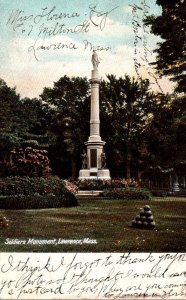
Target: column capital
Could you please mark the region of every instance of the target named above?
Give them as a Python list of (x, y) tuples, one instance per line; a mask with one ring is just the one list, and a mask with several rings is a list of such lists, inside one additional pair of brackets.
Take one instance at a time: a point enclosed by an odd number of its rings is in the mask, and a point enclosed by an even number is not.
[(100, 80), (97, 78), (93, 78), (89, 80), (91, 84), (100, 84)]

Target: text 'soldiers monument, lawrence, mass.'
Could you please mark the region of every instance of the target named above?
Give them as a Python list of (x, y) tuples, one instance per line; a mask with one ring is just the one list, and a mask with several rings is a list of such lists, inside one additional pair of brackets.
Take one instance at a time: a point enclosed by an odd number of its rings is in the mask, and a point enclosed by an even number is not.
[(82, 168), (79, 173), (79, 180), (94, 179), (99, 179), (104, 180), (110, 179), (110, 173), (106, 166), (106, 158), (105, 153), (103, 149), (105, 142), (101, 140), (100, 131), (99, 105), (99, 83), (100, 83), (98, 71), (99, 60), (96, 52), (93, 50), (92, 59), (93, 69), (91, 73), (91, 81), (90, 79), (91, 87), (91, 101), (90, 124), (90, 135), (88, 141), (84, 143), (87, 147), (87, 154), (85, 151), (82, 155)]

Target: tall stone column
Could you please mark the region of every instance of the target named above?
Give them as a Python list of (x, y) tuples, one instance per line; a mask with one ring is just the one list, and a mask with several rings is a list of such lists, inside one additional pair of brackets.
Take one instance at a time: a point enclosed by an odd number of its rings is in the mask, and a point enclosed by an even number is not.
[[(100, 84), (98, 69), (99, 60), (97, 54), (94, 50), (93, 52), (92, 59), (93, 69), (91, 73), (91, 81), (90, 79), (91, 87), (91, 100), (90, 123), (90, 135), (88, 141), (84, 143), (87, 147), (87, 153), (86, 160), (87, 158), (86, 168), (80, 170), (79, 179), (83, 180), (86, 179), (110, 179), (110, 174), (109, 170), (105, 168), (106, 166), (106, 162), (104, 158), (105, 154), (103, 150), (103, 146), (105, 145), (105, 142), (101, 140), (100, 131), (99, 103), (99, 82)], [(104, 164), (103, 162), (104, 159)]]
[(92, 70), (92, 74), (90, 82), (91, 82), (91, 105), (90, 124), (90, 135), (89, 140), (92, 140), (97, 139), (101, 140), (100, 133), (100, 128), (99, 109), (99, 83), (100, 83), (99, 79), (99, 75), (97, 70)]

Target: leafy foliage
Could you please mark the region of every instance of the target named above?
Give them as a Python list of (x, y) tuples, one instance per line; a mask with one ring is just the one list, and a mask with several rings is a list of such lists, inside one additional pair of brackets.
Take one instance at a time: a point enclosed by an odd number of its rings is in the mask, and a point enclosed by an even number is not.
[(140, 184), (137, 181), (133, 180), (122, 179), (116, 178), (118, 179), (104, 180), (81, 180), (73, 182), (75, 183), (75, 184), (79, 189), (80, 190), (97, 190), (110, 189), (128, 187), (136, 187)]
[(156, 17), (154, 16), (150, 16), (145, 20), (145, 24), (151, 26), (151, 30), (153, 34), (160, 36), (163, 40), (158, 43), (158, 47), (156, 50), (157, 56), (156, 61), (156, 65), (157, 69), (161, 75), (166, 75), (171, 76), (173, 80), (177, 82), (177, 92), (186, 92), (186, 78), (185, 76), (186, 64), (186, 6), (185, 1), (181, 0), (175, 0), (171, 1), (167, 0), (157, 0), (156, 3), (162, 7), (162, 15)]
[(46, 179), (42, 178), (19, 177), (17, 176), (15, 177), (8, 177), (0, 180), (0, 208), (9, 209), (20, 209), (43, 208), (60, 207), (77, 205), (77, 201), (76, 197), (72, 191), (68, 188), (66, 182), (57, 177), (50, 177)]
[(111, 169), (117, 169), (117, 166), (121, 165), (125, 166), (121, 176), (128, 178), (137, 177), (138, 174), (132, 173), (132, 164), (136, 165), (139, 155), (138, 146), (143, 143), (142, 135), (149, 121), (149, 111), (148, 106), (152, 95), (149, 91), (149, 80), (141, 80), (139, 81), (126, 75), (117, 79), (114, 75), (107, 75), (107, 81), (103, 81), (100, 87), (101, 111), (101, 118), (103, 138), (107, 141), (106, 148), (108, 155), (108, 161), (112, 161)]
[[(89, 128), (89, 109), (90, 105), (89, 96), (89, 81), (85, 78), (75, 77), (69, 78), (68, 76), (64, 76), (54, 83), (54, 88), (44, 88), (41, 98), (48, 106), (51, 116), (50, 132), (56, 136), (56, 141), (55, 146), (51, 147), (51, 151), (56, 154), (53, 157), (53, 165), (55, 169), (62, 163), (60, 159), (66, 157), (68, 161), (68, 168), (70, 164), (69, 161), (71, 161), (72, 174), (73, 178), (77, 176), (77, 163), (83, 148), (86, 140), (88, 136)], [(63, 159), (63, 163), (65, 166), (65, 162)]]
[[(72, 176), (76, 178), (81, 167), (81, 154), (85, 148), (84, 143), (89, 136), (90, 86), (86, 78), (64, 76), (54, 83), (53, 88), (44, 88), (40, 100), (26, 98), (21, 100), (15, 89), (9, 88), (3, 80), (0, 81), (0, 103), (3, 108), (0, 112), (1, 127), (0, 132), (0, 154), (1, 176), (13, 175), (46, 176), (49, 172), (49, 166), (46, 159), (44, 165), (38, 157), (46, 156), (46, 149), (51, 163), (52, 173), (67, 178)], [(111, 172), (111, 177), (140, 178), (144, 172), (148, 175), (151, 170), (159, 170), (158, 176), (168, 170), (184, 176), (186, 163), (185, 110), (185, 97), (157, 94), (150, 92), (148, 80), (137, 80), (128, 76), (117, 78), (113, 75), (108, 75), (106, 80), (102, 80), (100, 84), (100, 103), (101, 137), (106, 143), (105, 148), (107, 159), (107, 166)], [(29, 147), (36, 150), (31, 158), (18, 158), (19, 163), (11, 162), (12, 151), (18, 152)]]
[[(152, 118), (145, 131), (144, 132), (144, 136), (147, 142), (148, 151), (146, 157), (142, 157), (142, 160), (146, 161), (146, 166), (143, 164), (143, 168), (150, 170), (154, 170), (154, 173), (157, 173), (157, 176), (160, 176), (167, 172), (170, 174), (171, 173), (177, 172), (183, 175), (186, 171), (181, 170), (181, 168), (177, 167), (182, 162), (182, 169), (184, 169), (186, 157), (186, 153), (185, 151), (186, 147), (185, 128), (185, 99), (182, 97), (177, 97), (174, 95), (170, 96), (161, 95), (154, 97), (149, 106), (152, 114)], [(148, 176), (150, 175), (148, 172)]]
[[(26, 160), (19, 160), (19, 167), (18, 164), (18, 159), (14, 167), (10, 162), (10, 151), (16, 148), (17, 149), (30, 145), (32, 146), (36, 144), (37, 148), (42, 147), (48, 147), (49, 140), (49, 136), (47, 134), (47, 127), (50, 122), (50, 118), (46, 111), (45, 107), (39, 100), (26, 98), (21, 100), (19, 96), (16, 92), (15, 88), (8, 87), (4, 81), (0, 78), (0, 104), (2, 108), (0, 111), (0, 156), (1, 176), (16, 174), (16, 167), (17, 169), (17, 174), (29, 175), (30, 169), (33, 167), (28, 168), (28, 164), (32, 162), (27, 160), (27, 167), (26, 166)], [(35, 162), (35, 165), (40, 162), (38, 158)], [(34, 159), (32, 159), (33, 165), (34, 170), (34, 164)], [(17, 154), (21, 150), (16, 150)], [(39, 155), (39, 150), (35, 150), (38, 151), (38, 157)]]
[(149, 200), (150, 198), (150, 193), (148, 190), (144, 189), (137, 187), (139, 188), (117, 188), (106, 190), (103, 191), (103, 197), (105, 197), (113, 199), (133, 200), (145, 200), (145, 199)]
[(0, 162), (0, 166), (2, 167), (3, 171), (4, 174), (9, 175), (20, 175), (25, 176), (42, 177), (40, 176), (46, 177), (50, 175), (51, 171), (49, 164), (49, 161), (46, 150), (35, 149), (31, 147), (26, 147), (25, 149), (21, 148), (17, 149), (13, 149), (10, 153), (10, 159), (9, 161), (7, 160), (3, 162)]
[(0, 181), (0, 195), (21, 195), (19, 194), (26, 195), (33, 195), (37, 194), (42, 195), (46, 195), (50, 194), (55, 195), (60, 195), (66, 192), (67, 190), (66, 182), (59, 178), (58, 177), (38, 178), (24, 177), (17, 176), (13, 177), (9, 177), (3, 178)]

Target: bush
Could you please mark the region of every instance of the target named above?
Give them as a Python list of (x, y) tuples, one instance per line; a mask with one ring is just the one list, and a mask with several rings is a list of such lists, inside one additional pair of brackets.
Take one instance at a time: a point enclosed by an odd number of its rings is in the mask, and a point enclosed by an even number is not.
[(38, 177), (40, 176), (45, 177), (49, 176), (51, 174), (51, 170), (47, 151), (42, 149), (38, 149), (30, 147), (30, 144), (34, 146), (38, 145), (38, 142), (34, 140), (31, 140), (27, 141), (28, 146), (25, 148), (13, 149), (10, 153), (10, 157), (9, 161), (1, 162), (0, 163), (4, 170), (4, 174), (25, 176)]
[(111, 190), (112, 189), (107, 189), (103, 191), (103, 197), (105, 197), (113, 199), (117, 199), (132, 200), (146, 200), (150, 199), (150, 193), (148, 190), (137, 187), (138, 188), (131, 188), (127, 187), (129, 188), (115, 188)]
[(65, 194), (59, 196), (50, 195), (46, 196), (36, 195), (28, 196), (22, 195), (0, 196), (0, 208), (3, 209), (35, 209), (48, 208), (67, 207), (76, 206), (77, 204), (77, 200), (74, 194), (71, 193), (67, 191)]
[(20, 177), (11, 177), (5, 178), (0, 180), (0, 208), (20, 209), (37, 208), (60, 207), (77, 205), (77, 200), (75, 195), (76, 189), (74, 185), (68, 184), (68, 181), (64, 181), (57, 177), (42, 178), (38, 178)]
[(122, 179), (118, 178), (120, 179), (102, 180), (95, 180), (97, 179), (91, 180), (83, 180), (74, 181), (74, 184), (81, 190), (97, 190), (110, 189), (119, 188), (134, 187), (138, 187), (139, 185), (137, 181), (128, 179)]
[(155, 190), (151, 190), (152, 195), (155, 197), (166, 197), (168, 193), (166, 190), (157, 189)]
[(75, 193), (75, 188), (74, 191), (68, 186), (68, 182), (64, 181), (57, 177), (42, 178), (42, 177), (38, 178), (22, 177), (17, 176), (15, 177), (9, 177), (2, 179), (0, 179), (0, 195), (21, 195), (19, 194), (26, 195), (32, 195), (36, 193), (40, 195), (49, 195), (47, 194), (59, 195), (63, 194), (66, 190), (70, 190), (70, 191)]

